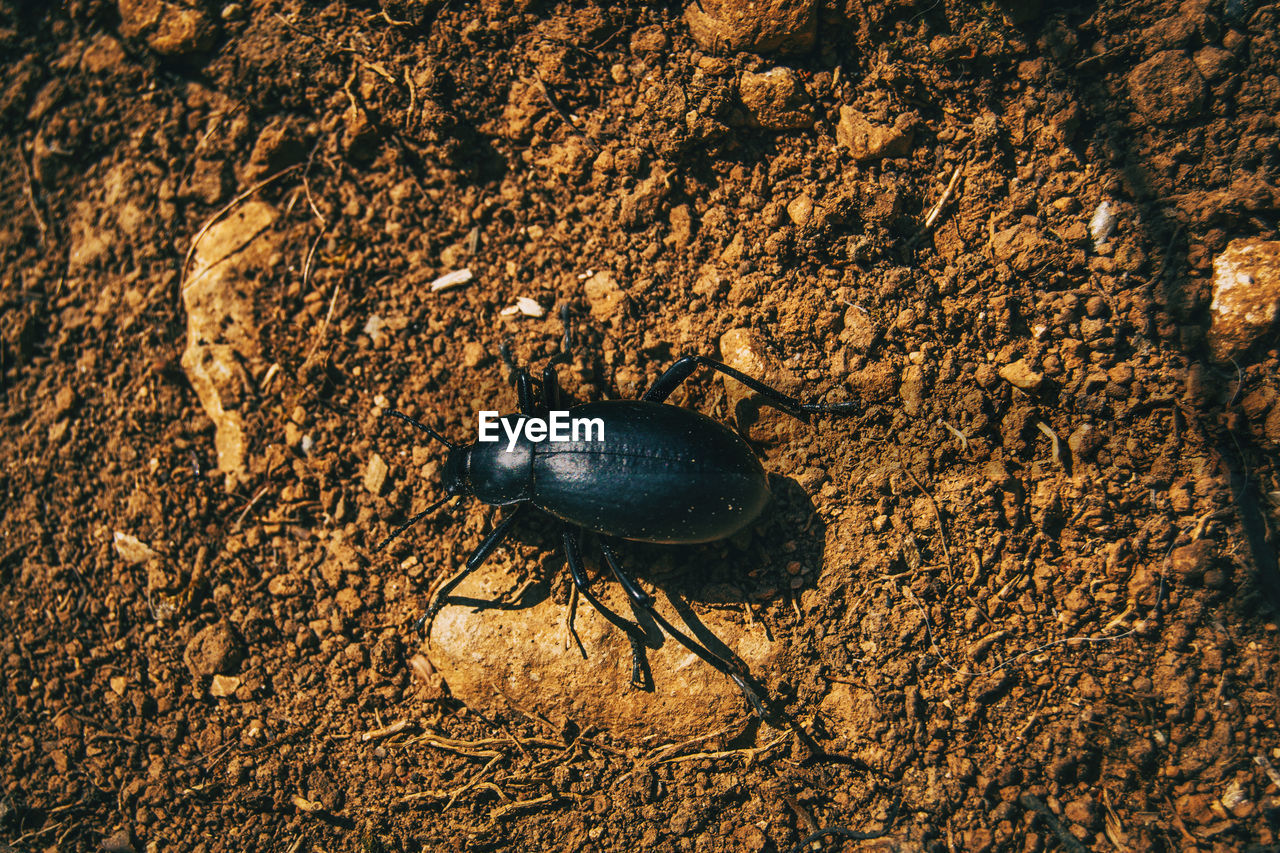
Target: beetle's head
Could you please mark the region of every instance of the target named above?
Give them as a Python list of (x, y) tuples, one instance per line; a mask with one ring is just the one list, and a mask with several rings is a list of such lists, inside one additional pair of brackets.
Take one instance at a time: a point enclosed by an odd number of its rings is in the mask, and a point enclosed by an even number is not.
[(443, 481), (446, 492), (450, 497), (472, 495), (473, 491), (468, 474), (468, 462), (470, 451), (470, 447), (451, 447), (445, 461), (443, 471)]

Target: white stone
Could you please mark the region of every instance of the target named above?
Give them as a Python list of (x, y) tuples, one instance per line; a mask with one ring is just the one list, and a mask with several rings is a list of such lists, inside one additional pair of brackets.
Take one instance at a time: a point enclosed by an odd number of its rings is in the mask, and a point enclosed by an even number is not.
[(430, 286), (430, 291), (434, 292), (456, 288), (470, 282), (474, 277), (472, 271), (468, 268), (464, 268), (443, 275), (433, 281)]

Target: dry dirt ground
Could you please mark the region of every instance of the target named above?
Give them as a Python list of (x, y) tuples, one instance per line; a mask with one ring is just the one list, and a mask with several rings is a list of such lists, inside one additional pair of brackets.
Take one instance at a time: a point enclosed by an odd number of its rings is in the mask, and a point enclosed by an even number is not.
[[(1, 0), (0, 292), (1, 532), (0, 849), (113, 851), (786, 850), (817, 827), (885, 833), (870, 842), (824, 838), (825, 850), (1263, 850), (1280, 840), (1278, 569), (1280, 361), (1274, 329), (1220, 360), (1210, 350), (1212, 260), (1236, 237), (1275, 239), (1280, 202), (1280, 7), (1252, 0), (972, 4), (947, 0), (755, 4), (762, 21), (733, 19), (733, 6), (575, 2)], [(696, 375), (675, 400), (741, 426), (759, 449), (779, 500), (747, 533), (701, 548), (626, 546), (626, 560), (658, 598), (765, 650), (748, 663), (779, 713), (763, 724), (714, 670), (666, 665), (674, 643), (651, 649), (653, 692), (626, 688), (626, 660), (586, 630), (557, 673), (531, 688), (517, 634), (536, 619), (560, 639), (570, 596), (554, 530), (534, 518), (494, 556), (499, 601), (445, 608), (500, 632), (483, 659), (443, 661), (412, 628), (433, 586), (455, 571), (499, 516), (462, 502), (374, 554), (371, 546), (440, 493), (441, 448), (379, 412), (393, 406), (468, 442), (478, 408), (514, 408), (498, 348), (536, 366), (559, 349), (562, 305), (578, 340), (560, 381), (577, 400), (634, 397), (682, 352), (737, 358), (814, 400), (861, 400), (861, 415), (796, 424), (761, 414), (719, 378)], [(589, 568), (604, 599), (623, 606), (592, 545)], [(463, 268), (472, 281), (432, 292), (437, 277)]]

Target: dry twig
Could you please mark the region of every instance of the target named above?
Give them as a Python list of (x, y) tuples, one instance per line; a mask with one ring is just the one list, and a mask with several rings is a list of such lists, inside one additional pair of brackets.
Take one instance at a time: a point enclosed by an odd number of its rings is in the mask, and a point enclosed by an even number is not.
[(953, 564), (947, 541), (943, 518), (936, 500), (911, 470), (909, 466), (904, 464), (903, 469), (928, 500), (933, 511), (938, 525), (940, 542), (944, 555), (951, 583), (957, 583)]
[(551, 803), (556, 799), (556, 795), (548, 794), (543, 796), (531, 799), (512, 802), (494, 809), (490, 814), (490, 819), (495, 821), (516, 811), (523, 809), (533, 808)]
[[(488, 738), (472, 741), (465, 741), (448, 738), (433, 732), (428, 732), (398, 744), (400, 746), (409, 746), (423, 743), (468, 757), (489, 759), (502, 754), (492, 747), (510, 744), (514, 738)], [(523, 748), (531, 746), (535, 748), (562, 749), (565, 744), (542, 738), (526, 738), (517, 742)]]
[(1062, 444), (1056, 432), (1047, 424), (1041, 421), (1037, 423), (1037, 427), (1041, 433), (1050, 439), (1052, 446), (1052, 454), (1056, 462), (1064, 468), (1067, 468), (1067, 464), (1062, 452)]
[(943, 194), (927, 215), (922, 230), (926, 232), (931, 229), (936, 222), (940, 214), (943, 207), (950, 198), (961, 176), (964, 164), (956, 166), (945, 189)]
[(704, 752), (674, 756), (662, 759), (655, 763), (668, 764), (697, 760), (715, 760), (733, 757), (744, 756), (749, 767), (761, 755), (787, 739), (792, 732), (788, 731), (763, 746), (718, 751), (708, 753)]
[(48, 233), (49, 227), (44, 217), (34, 191), (34, 180), (31, 168), (28, 164), (19, 144), (17, 152), (17, 158), (21, 166), (23, 177), (23, 186), (24, 194), (37, 225), (40, 233), (41, 247), (48, 248)]

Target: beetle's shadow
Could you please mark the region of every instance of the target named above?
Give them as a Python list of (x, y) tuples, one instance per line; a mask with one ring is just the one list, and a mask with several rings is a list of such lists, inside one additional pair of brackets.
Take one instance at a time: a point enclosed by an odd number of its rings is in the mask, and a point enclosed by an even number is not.
[(447, 597), (444, 604), (451, 606), (471, 607), (476, 610), (515, 611), (531, 608), (543, 602), (549, 597), (550, 587), (550, 579), (542, 578), (521, 586), (513, 591), (514, 598), (475, 598), (454, 594)]
[[(769, 480), (773, 497), (760, 518), (746, 530), (729, 539), (695, 546), (658, 545), (627, 542), (621, 546), (625, 569), (645, 581), (670, 604), (681, 621), (676, 625), (717, 655), (736, 662), (737, 656), (704, 622), (695, 608), (711, 608), (738, 614), (745, 626), (758, 625), (771, 642), (776, 639), (769, 622), (760, 611), (774, 602), (787, 602), (792, 596), (815, 583), (822, 566), (827, 525), (818, 514), (812, 498), (795, 479), (771, 474)], [(634, 614), (645, 631), (651, 650), (670, 640), (645, 613)]]
[[(814, 585), (822, 568), (826, 528), (809, 494), (795, 479), (770, 474), (769, 483), (773, 497), (760, 518), (745, 530), (731, 538), (701, 545), (666, 545), (610, 540), (626, 572), (639, 580), (659, 599), (665, 599), (676, 616), (672, 624), (719, 657), (746, 669), (735, 653), (705, 623), (696, 608), (713, 608), (737, 614), (748, 630), (763, 630), (771, 643), (776, 638), (760, 608), (788, 600), (799, 591)], [(561, 523), (540, 514), (517, 524), (512, 539), (537, 550), (556, 549), (560, 569), (548, 572), (536, 567), (529, 583), (511, 590), (511, 598), (483, 599), (452, 595), (444, 602), (449, 606), (468, 606), (483, 610), (515, 611), (541, 604), (568, 573), (560, 537)], [(667, 635), (641, 607), (623, 605), (628, 600), (604, 563), (597, 536), (585, 535), (582, 545), (592, 593), (607, 600), (621, 615), (635, 622), (645, 634), (644, 648), (654, 651), (667, 642), (680, 642)], [(643, 664), (647, 689), (654, 689), (647, 659)]]

